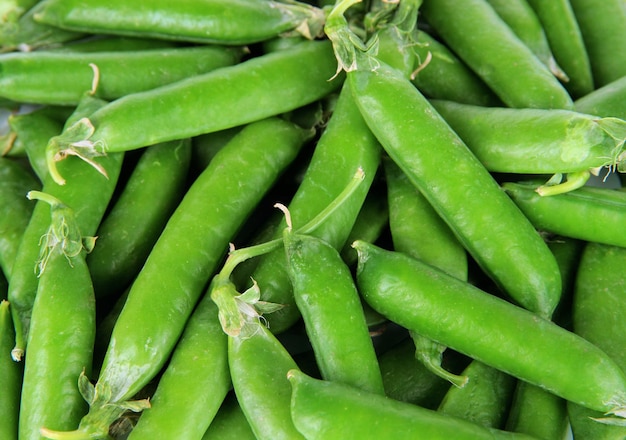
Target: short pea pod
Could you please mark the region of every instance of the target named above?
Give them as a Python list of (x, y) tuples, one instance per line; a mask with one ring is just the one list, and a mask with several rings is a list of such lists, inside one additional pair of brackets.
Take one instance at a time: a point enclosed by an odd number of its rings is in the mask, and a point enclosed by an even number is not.
[[(550, 71), (514, 33), (498, 15), (486, 0), (473, 0), (460, 9), (457, 1), (425, 0), (420, 10), (423, 16), (448, 46), (454, 52), (482, 79), (507, 106), (520, 108), (572, 108), (572, 100), (567, 91)], [(513, 76), (516, 81), (510, 81)]]
[(0, 95), (4, 97), (18, 102), (61, 105), (77, 105), (84, 91), (90, 89), (93, 78), (92, 65), (98, 68), (98, 84), (96, 95), (104, 100), (113, 100), (130, 94), (149, 90), (222, 67), (237, 63), (242, 55), (241, 49), (212, 46), (175, 48), (170, 49), (104, 52), (71, 52), (40, 51), (6, 54), (0, 57)]
[(242, 45), (256, 43), (290, 32), (298, 32), (310, 38), (315, 38), (321, 29), (324, 17), (321, 10), (302, 2), (285, 2), (262, 0), (214, 0), (206, 1), (196, 0), (174, 3), (164, 0), (153, 1), (148, 4), (129, 3), (122, 0), (109, 1), (105, 3), (97, 0), (87, 2), (47, 0), (36, 15), (37, 21), (62, 28), (78, 31), (169, 39), (192, 42)]
[(218, 319), (217, 307), (207, 293), (200, 302), (189, 319), (163, 374), (159, 379), (156, 391), (150, 400), (151, 407), (143, 411), (138, 422), (128, 436), (129, 440), (164, 438), (195, 439), (200, 440), (203, 436), (217, 412), (231, 386), (227, 354), (227, 335), (223, 332)]
[(324, 379), (349, 384), (355, 387), (384, 395), (383, 383), (374, 347), (369, 333), (360, 299), (350, 271), (335, 248), (326, 242), (313, 236), (297, 234), (288, 227), (283, 234), (284, 246), (287, 258), (287, 268), (293, 288), (296, 303), (304, 320), (306, 331), (314, 351), (321, 374)]
[(33, 305), (28, 342), (29, 352), (26, 358), (21, 400), (19, 429), (21, 439), (41, 439), (42, 429), (66, 430), (75, 428), (88, 409), (77, 384), (81, 374), (90, 374), (95, 334), (95, 304), (93, 288), (84, 255), (93, 248), (96, 238), (83, 236), (73, 210), (58, 199), (47, 194), (31, 190), (28, 197), (50, 205), (48, 216), (52, 218), (47, 234), (43, 240), (39, 264), (39, 280), (36, 299)]
[(536, 183), (530, 182), (505, 182), (502, 187), (537, 229), (577, 239), (617, 246), (626, 246), (626, 241), (621, 231), (626, 220), (626, 193), (621, 191), (608, 188), (585, 186), (569, 192), (548, 197), (543, 197), (536, 192)]
[[(331, 47), (327, 41), (306, 41), (289, 49), (257, 56), (240, 63), (143, 92), (128, 95), (114, 101), (68, 128), (65, 133), (51, 140), (50, 148), (64, 155), (75, 154), (96, 156), (100, 154), (131, 150), (171, 140), (182, 139), (246, 124), (290, 111), (321, 99), (341, 84), (340, 78), (329, 81), (336, 69)], [(147, 131), (137, 127), (151, 127)], [(201, 115), (197, 111), (198, 107), (202, 109)]]
[(202, 438), (202, 440), (257, 440), (234, 394), (228, 394)]
[(569, 0), (578, 24), (590, 62), (595, 87), (601, 87), (626, 75), (626, 64), (623, 52), (618, 49), (626, 40), (626, 5), (621, 0), (607, 0), (598, 4), (588, 0)]
[(335, 438), (413, 438), (417, 436), (434, 440), (451, 438), (460, 439), (531, 439), (527, 436), (491, 429), (454, 417), (448, 416), (404, 402), (398, 401), (336, 382), (315, 379), (297, 370), (291, 370), (288, 375), (292, 388), (291, 414), (295, 424), (308, 440)]
[(592, 92), (576, 100), (574, 104), (576, 111), (602, 117), (615, 117), (626, 121), (626, 77), (622, 77), (601, 87), (597, 88)]
[(403, 254), (386, 250), (368, 243), (357, 241), (353, 243), (359, 254), (359, 266), (357, 270), (357, 286), (367, 302), (377, 311), (403, 327), (422, 334), (457, 351), (517, 378), (539, 386), (565, 399), (605, 413), (620, 421), (626, 413), (626, 376), (615, 362), (594, 344), (533, 313), (487, 293)]
[(11, 273), (24, 232), (28, 226), (34, 207), (26, 198), (27, 191), (40, 187), (39, 183), (33, 173), (17, 161), (7, 158), (0, 158), (0, 268), (6, 278), (10, 279)]
[(142, 152), (118, 197), (97, 229), (98, 245), (87, 257), (87, 263), (90, 269), (97, 298), (121, 293), (132, 281), (141, 268), (171, 214), (184, 195), (191, 156), (191, 145), (189, 140), (178, 140), (150, 146)]
[(526, 0), (538, 16), (547, 38), (552, 52), (556, 60), (566, 73), (568, 80), (563, 82), (565, 87), (575, 99), (593, 91), (594, 85), (591, 62), (584, 42), (579, 23), (569, 0), (556, 0), (548, 2), (537, 0)]
[[(9, 309), (10, 303), (3, 298), (0, 304), (0, 370), (3, 372), (0, 376), (0, 386), (3, 391), (0, 395), (0, 404), (2, 415), (0, 419), (0, 435), (3, 439), (10, 440), (17, 440), (18, 434), (20, 403), (20, 397), (23, 378), (23, 365), (15, 362), (11, 359), (10, 355), (14, 342), (14, 330)], [(6, 295), (6, 284), (2, 296)]]
[[(624, 307), (624, 281), (622, 273), (626, 258), (626, 248), (596, 243), (587, 243), (582, 253), (574, 289), (573, 316), (573, 325), (574, 331), (600, 347), (622, 367), (626, 368), (626, 358), (621, 338), (612, 336), (622, 334), (625, 329), (624, 318), (626, 311)], [(624, 438), (626, 434), (626, 426), (611, 426), (597, 422), (592, 418), (603, 418), (601, 413), (590, 411), (578, 405), (568, 403), (568, 412), (573, 433), (576, 439), (595, 439), (599, 440)]]

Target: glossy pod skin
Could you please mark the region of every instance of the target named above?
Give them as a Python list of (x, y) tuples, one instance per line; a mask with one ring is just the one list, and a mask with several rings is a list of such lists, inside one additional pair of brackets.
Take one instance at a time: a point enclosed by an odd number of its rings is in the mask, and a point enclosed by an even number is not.
[(337, 250), (329, 244), (316, 237), (298, 234), (287, 228), (283, 234), (283, 238), (289, 276), (293, 287), (295, 300), (303, 318), (307, 334), (313, 348), (321, 374), (324, 379), (348, 384), (355, 387), (375, 393), (385, 394), (381, 374), (373, 344), (369, 333), (360, 299), (350, 270), (345, 264)]
[[(397, 71), (381, 64), (376, 71), (360, 70), (349, 72), (347, 80), (366, 121), (390, 157), (410, 179), (454, 232), (465, 248), (492, 279), (519, 304), (543, 316), (550, 316), (558, 303), (561, 289), (557, 264), (542, 238), (514, 204), (502, 191), (499, 185), (445, 121), (411, 83)], [(440, 169), (443, 164), (454, 173), (454, 180)]]
[(534, 189), (537, 183), (519, 182), (505, 182), (502, 186), (505, 191), (519, 207), (536, 228), (542, 230), (577, 239), (619, 246), (626, 246), (626, 240), (622, 232), (626, 219), (626, 193), (618, 190), (586, 186), (570, 192), (542, 198)]
[(317, 440), (332, 438), (413, 438), (417, 436), (434, 440), (451, 438), (473, 440), (487, 439), (491, 440), (504, 439), (531, 440), (529, 436), (490, 429), (456, 417), (447, 416), (421, 407), (365, 391), (339, 383), (315, 379), (297, 370), (291, 370), (288, 376), (292, 387), (291, 416), (298, 430), (303, 433), (308, 440)]
[(569, 110), (546, 109), (517, 109), (501, 107), (483, 107), (460, 104), (449, 101), (431, 100), (431, 104), (438, 111), (487, 169), (494, 172), (541, 174), (566, 173), (586, 170), (613, 165), (621, 151), (620, 143), (603, 127), (611, 122), (598, 117)]
[(566, 90), (549, 70), (515, 34), (497, 14), (486, 0), (473, 0), (461, 7), (453, 0), (425, 0), (420, 10), (426, 20), (442, 38), (442, 39), (495, 93), (507, 106), (518, 108), (571, 108), (574, 103)]
[(203, 46), (153, 50), (97, 52), (73, 52), (43, 51), (11, 53), (0, 56), (0, 96), (17, 102), (62, 105), (76, 105), (84, 92), (91, 87), (94, 74), (91, 65), (95, 65), (98, 70), (98, 80), (97, 96), (106, 100), (113, 100), (131, 94), (149, 90), (196, 75), (237, 63), (243, 54), (243, 49), (212, 46)]
[[(144, 92), (128, 95), (114, 101), (68, 129), (80, 132), (78, 136), (65, 134), (51, 140), (51, 144), (55, 143), (62, 149), (75, 142), (86, 141), (92, 145), (96, 153), (127, 151), (166, 141), (187, 138), (246, 124), (293, 110), (322, 98), (340, 86), (341, 78), (328, 81), (335, 74), (335, 61), (330, 44), (326, 41), (306, 41), (290, 49), (265, 54), (231, 66)], [(150, 130), (138, 130), (138, 127), (150, 127)]]
[(365, 300), (376, 310), (394, 322), (519, 379), (532, 383), (566, 399), (595, 410), (623, 416), (626, 402), (626, 376), (615, 362), (596, 346), (579, 336), (562, 328), (550, 321), (499, 298), (485, 293), (472, 285), (458, 280), (434, 268), (400, 253), (386, 250), (368, 243), (357, 241), (353, 244), (359, 254), (359, 265), (357, 269), (357, 285)]
[[(14, 343), (14, 330), (9, 309), (10, 305), (8, 301), (1, 299), (0, 306), (0, 348), (1, 352), (0, 361), (0, 369), (3, 373), (0, 376), (0, 386), (3, 391), (0, 395), (0, 410), (3, 416), (0, 420), (0, 437), (7, 440), (18, 440), (18, 434), (21, 388), (23, 380), (23, 364), (16, 363), (11, 358), (9, 354), (13, 347)], [(4, 286), (0, 288), (2, 294), (2, 298), (6, 297), (6, 280), (3, 280)]]
[(622, 119), (626, 119), (626, 76), (607, 84), (580, 98), (575, 101), (575, 109), (580, 112), (603, 117), (614, 117)]
[[(263, 41), (294, 30), (309, 21), (315, 22), (323, 19), (322, 11), (303, 3), (287, 4), (281, 2), (261, 0), (212, 0), (208, 1), (196, 0), (174, 3), (164, 0), (152, 1), (148, 3), (127, 2), (123, 0), (103, 1), (97, 0), (81, 1), (47, 0), (35, 16), (37, 21), (65, 29), (103, 34), (110, 34), (159, 38), (201, 43), (215, 43), (233, 45), (243, 45)], [(310, 32), (314, 38), (317, 32), (313, 28)]]

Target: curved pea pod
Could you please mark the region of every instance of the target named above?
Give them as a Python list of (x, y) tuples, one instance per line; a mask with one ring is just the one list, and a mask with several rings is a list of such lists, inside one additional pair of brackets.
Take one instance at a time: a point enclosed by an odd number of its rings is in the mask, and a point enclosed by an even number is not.
[(575, 15), (570, 0), (554, 0), (549, 2), (538, 0), (526, 0), (538, 16), (544, 30), (554, 56), (567, 75), (567, 81), (564, 81), (564, 86), (574, 98), (583, 96), (591, 92), (594, 88), (594, 82), (591, 64), (578, 21)]
[[(527, 308), (544, 316), (550, 316), (559, 301), (561, 286), (557, 264), (542, 238), (501, 189), (494, 179), (451, 128), (414, 86), (397, 71), (382, 64), (374, 71), (356, 69), (348, 73), (348, 81), (364, 119), (391, 158), (409, 178), (453, 231), (467, 251), (500, 287), (517, 302)], [(441, 171), (440, 166), (445, 163), (454, 171), (454, 178)]]
[(6, 54), (0, 57), (0, 96), (19, 102), (41, 104), (68, 105), (76, 105), (85, 91), (90, 89), (94, 77), (92, 66), (97, 68), (97, 88), (95, 94), (102, 99), (112, 100), (134, 93), (142, 92), (237, 63), (241, 57), (243, 50), (239, 48), (228, 48), (216, 46), (190, 47), (154, 49), (128, 51), (84, 52), (35, 51)]
[(202, 440), (257, 440), (234, 394), (228, 394), (202, 438)]
[(620, 163), (626, 137), (626, 122), (617, 118), (603, 118), (569, 110), (546, 109), (516, 109), (500, 107), (487, 108), (444, 101), (432, 100), (431, 103), (487, 169), (494, 172), (541, 174), (568, 173), (614, 167)]
[(357, 269), (357, 285), (365, 300), (376, 310), (396, 323), (519, 379), (541, 387), (565, 399), (605, 413), (614, 419), (623, 421), (626, 407), (626, 377), (615, 361), (594, 344), (546, 319), (456, 279), (434, 268), (400, 253), (386, 250), (368, 243), (357, 241), (353, 243), (359, 254), (359, 265)]
[(97, 298), (121, 293), (129, 285), (140, 270), (170, 216), (184, 195), (191, 155), (190, 140), (178, 140), (150, 146), (143, 151), (114, 204), (103, 219), (97, 230), (98, 246), (86, 257)]
[(595, 87), (601, 87), (626, 75), (626, 61), (623, 51), (619, 49), (626, 40), (626, 6), (622, 0), (606, 0), (598, 4), (594, 1), (584, 0), (570, 0), (571, 6), (580, 29), (585, 47), (590, 61)]
[[(622, 367), (626, 368), (626, 359), (623, 341), (620, 337), (608, 335), (620, 335), (626, 330), (625, 323), (626, 310), (624, 297), (625, 283), (623, 272), (626, 262), (626, 248), (595, 243), (587, 243), (581, 257), (574, 290), (573, 315), (573, 328), (576, 333), (600, 347)], [(599, 440), (624, 438), (626, 434), (626, 426), (612, 426), (599, 423), (592, 418), (602, 418), (602, 413), (591, 411), (576, 404), (568, 404), (568, 412), (573, 433), (576, 439), (595, 439)]]
[[(186, 138), (234, 127), (281, 114), (317, 101), (341, 85), (340, 77), (329, 81), (335, 72), (335, 62), (330, 44), (326, 41), (306, 41), (289, 49), (254, 57), (246, 61), (150, 90), (125, 96), (67, 128), (66, 132), (50, 140), (49, 150), (61, 158), (73, 154), (89, 157), (121, 151), (127, 151), (167, 141)], [(137, 127), (151, 127), (147, 131)]]
[(167, 366), (158, 382), (157, 388), (150, 400), (150, 408), (143, 411), (137, 423), (127, 437), (131, 440), (163, 438), (195, 439), (200, 440), (206, 431), (231, 387), (227, 353), (228, 349), (227, 335), (223, 332), (219, 322), (217, 307), (207, 293), (200, 302), (189, 319)]
[(419, 69), (411, 75), (411, 80), (424, 95), (434, 99), (445, 99), (469, 104), (489, 106), (501, 105), (501, 101), (478, 76), (445, 45), (424, 31), (421, 30), (417, 32), (416, 44), (413, 49), (418, 56), (418, 62), (423, 63), (423, 67)]
[(300, 235), (286, 228), (283, 234), (284, 247), (287, 258), (287, 268), (293, 288), (295, 300), (303, 318), (307, 334), (313, 348), (322, 377), (326, 379), (348, 384), (368, 391), (384, 394), (383, 383), (375, 351), (368, 329), (360, 299), (350, 271), (335, 248), (321, 239), (307, 235)]
[(570, 95), (553, 74), (515, 34), (499, 16), (486, 0), (473, 0), (465, 4), (462, 8), (453, 0), (425, 0), (420, 10), (423, 16), (453, 52), (460, 57), (494, 92), (507, 106), (519, 108), (571, 108), (573, 104)]
[(20, 439), (41, 439), (41, 429), (67, 430), (75, 428), (88, 408), (78, 387), (78, 380), (81, 374), (90, 374), (91, 370), (95, 332), (95, 304), (93, 288), (84, 255), (93, 248), (95, 237), (87, 237), (82, 235), (72, 209), (59, 200), (47, 194), (30, 191), (28, 197), (39, 199), (40, 203), (50, 204), (48, 216), (50, 227), (43, 241), (39, 263), (39, 280), (36, 299), (33, 305), (28, 342), (29, 349), (25, 361), (19, 421)]
[(324, 15), (321, 10), (303, 2), (284, 2), (261, 0), (193, 0), (175, 3), (165, 0), (152, 1), (148, 4), (131, 3), (121, 0), (103, 2), (98, 0), (85, 1), (67, 1), (47, 0), (35, 16), (38, 22), (70, 30), (94, 33), (149, 37), (201, 43), (213, 43), (233, 45), (242, 45), (256, 43), (290, 32), (297, 32), (314, 39), (319, 33), (323, 24)]
[(24, 232), (27, 228), (35, 206), (25, 198), (29, 190), (41, 187), (35, 176), (25, 167), (17, 161), (7, 158), (0, 158), (0, 267), (6, 278), (10, 280), (12, 270)]
[(535, 192), (536, 184), (527, 182), (506, 182), (502, 186), (505, 191), (537, 229), (577, 239), (617, 246), (626, 246), (626, 240), (623, 233), (623, 226), (626, 219), (626, 193), (615, 189), (585, 186), (569, 192), (548, 197), (544, 197)]
[[(23, 365), (13, 361), (10, 356), (10, 352), (13, 347), (14, 339), (14, 330), (9, 309), (10, 303), (3, 298), (0, 303), (0, 370), (3, 372), (0, 376), (0, 386), (3, 391), (0, 395), (0, 406), (2, 414), (0, 421), (0, 435), (3, 439), (10, 440), (18, 440), (18, 433), (21, 389), (23, 380)], [(6, 283), (2, 292), (2, 297), (4, 298), (6, 294)]]
[(473, 440), (486, 439), (531, 439), (527, 436), (486, 428), (459, 418), (448, 416), (407, 403), (398, 401), (339, 383), (315, 379), (297, 370), (292, 370), (287, 374), (292, 387), (291, 416), (297, 428), (310, 440), (334, 438), (411, 438), (448, 439), (452, 438)]
[(626, 120), (626, 76), (621, 78), (607, 84), (580, 98), (575, 101), (575, 109), (580, 112), (603, 117), (614, 117)]

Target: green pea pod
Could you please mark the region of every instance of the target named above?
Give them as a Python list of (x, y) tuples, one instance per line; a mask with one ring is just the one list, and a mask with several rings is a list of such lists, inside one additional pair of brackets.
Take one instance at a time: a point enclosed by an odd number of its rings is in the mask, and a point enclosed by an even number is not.
[(595, 87), (601, 87), (626, 75), (626, 62), (623, 51), (615, 49), (621, 46), (626, 39), (626, 6), (622, 0), (606, 0), (598, 4), (589, 0), (570, 0), (571, 6), (580, 29), (584, 43), (590, 62)]
[(236, 398), (233, 394), (229, 394), (225, 399), (201, 440), (257, 440)]
[(542, 174), (571, 173), (592, 171), (597, 175), (598, 169), (606, 167), (611, 169), (618, 166), (622, 160), (624, 145), (626, 141), (626, 121), (613, 117), (603, 118), (569, 110), (546, 109), (517, 109), (498, 107), (487, 108), (445, 101), (432, 100), (431, 104), (439, 112), (488, 170), (495, 172)]
[[(0, 419), (0, 435), (3, 439), (10, 440), (18, 440), (19, 415), (20, 409), (20, 397), (23, 379), (23, 365), (15, 362), (11, 358), (9, 354), (14, 345), (14, 330), (9, 309), (10, 305), (8, 301), (4, 299), (0, 302), (0, 370), (2, 373), (0, 376), (0, 386), (3, 391), (0, 395), (0, 410), (3, 416)], [(4, 298), (6, 294), (6, 281), (2, 294)]]
[(173, 439), (201, 439), (218, 410), (231, 386), (227, 352), (227, 335), (223, 332), (218, 319), (217, 307), (207, 293), (192, 314), (165, 370), (158, 382), (157, 388), (150, 400), (151, 407), (142, 413), (138, 422), (127, 438), (131, 440), (164, 438)]
[(424, 68), (418, 68), (411, 77), (412, 82), (425, 95), (434, 99), (445, 99), (469, 104), (489, 106), (501, 105), (501, 102), (477, 75), (446, 46), (426, 32), (421, 30), (417, 32), (416, 44), (414, 50), (418, 57), (418, 62), (422, 64)]
[(40, 51), (6, 54), (0, 58), (0, 96), (19, 102), (61, 105), (76, 105), (85, 91), (90, 89), (94, 76), (93, 68), (97, 69), (97, 83), (96, 96), (106, 100), (112, 100), (131, 94), (149, 90), (187, 78), (237, 63), (243, 52), (241, 48), (227, 48), (215, 46), (152, 49), (132, 51), (92, 52), (74, 52)]
[[(610, 246), (597, 243), (587, 243), (581, 257), (574, 290), (573, 319), (574, 331), (586, 339), (599, 346), (623, 368), (626, 368), (626, 357), (621, 337), (607, 337), (607, 335), (618, 335), (625, 330), (624, 314), (626, 313), (624, 297), (624, 286), (623, 269), (626, 262), (626, 250), (622, 247)], [(591, 418), (603, 418), (601, 413), (590, 411), (578, 405), (568, 404), (568, 412), (573, 433), (576, 439), (595, 439), (599, 440), (624, 438), (626, 434), (626, 426), (611, 426), (599, 423)]]
[(32, 215), (34, 206), (25, 198), (28, 191), (40, 187), (35, 176), (25, 167), (17, 161), (7, 158), (0, 158), (0, 268), (6, 278), (10, 279), (12, 270), (24, 232), (27, 227)]
[[(88, 157), (135, 149), (171, 140), (187, 138), (242, 125), (287, 112), (319, 100), (342, 84), (339, 78), (329, 81), (334, 72), (334, 60), (330, 44), (326, 41), (307, 41), (292, 48), (255, 57), (243, 62), (147, 91), (128, 95), (117, 100), (67, 129), (65, 133), (51, 140), (49, 148), (57, 160), (72, 154)], [(203, 108), (201, 114), (196, 113), (198, 108)], [(151, 127), (148, 131), (137, 127)]]
[(626, 76), (607, 84), (580, 98), (575, 101), (575, 109), (580, 112), (603, 117), (613, 117), (626, 120)]
[(359, 296), (350, 271), (335, 248), (319, 238), (295, 233), (288, 226), (283, 233), (284, 246), (287, 258), (287, 268), (293, 287), (295, 300), (304, 320), (306, 331), (313, 348), (317, 362), (323, 378), (348, 384), (368, 391), (384, 394), (383, 384), (374, 348), (365, 319)]
[(626, 242), (623, 232), (623, 226), (626, 219), (626, 193), (615, 189), (586, 186), (569, 192), (548, 197), (540, 196), (535, 189), (537, 185), (532, 182), (505, 182), (502, 187), (536, 228), (545, 231), (572, 238), (618, 246), (626, 246)]
[[(352, 228), (376, 173), (380, 159), (380, 146), (364, 122), (347, 87), (343, 87), (333, 112), (318, 142), (304, 177), (288, 206), (293, 219), (304, 224), (313, 218), (327, 206), (345, 187), (352, 178), (357, 167), (361, 167), (366, 177), (350, 200), (345, 201), (337, 211), (312, 234), (323, 239), (339, 250), (343, 246)], [(282, 332), (299, 319), (300, 315), (297, 309), (287, 271), (284, 251), (280, 249), (259, 258), (259, 263), (252, 275), (261, 288), (264, 301), (283, 304), (283, 308), (267, 316), (270, 329), (275, 334)], [(281, 231), (286, 226), (282, 223), (277, 226), (277, 231)], [(296, 229), (301, 225), (295, 224)]]
[(558, 64), (553, 54), (546, 34), (539, 18), (527, 0), (487, 0), (491, 6), (502, 19), (511, 29), (549, 69), (559, 80), (566, 83), (569, 79), (567, 75)]
[(455, 0), (425, 0), (420, 10), (423, 16), (453, 52), (460, 57), (494, 92), (507, 106), (519, 108), (571, 108), (573, 104), (568, 92), (550, 71), (516, 35), (498, 15), (486, 0), (473, 0), (460, 7)]
[(206, 285), (234, 235), (255, 206), (276, 180), (278, 176), (295, 157), (311, 133), (279, 118), (270, 118), (247, 126), (220, 151), (189, 189), (169, 220), (132, 285), (122, 311), (117, 319), (95, 388), (104, 398), (96, 400), (75, 435), (103, 435), (117, 416), (111, 417), (108, 411), (111, 406), (124, 408), (126, 401), (147, 384), (162, 368), (169, 357)]
[(178, 47), (179, 43), (172, 41), (154, 39), (105, 35), (94, 35), (80, 40), (67, 42), (60, 46), (48, 48), (47, 50), (61, 52), (80, 52), (84, 53), (93, 52), (108, 52), (131, 51), (154, 49), (165, 49)]
[(201, 43), (213, 43), (233, 45), (242, 45), (256, 43), (290, 32), (297, 32), (314, 39), (322, 28), (324, 16), (322, 11), (303, 2), (284, 2), (261, 0), (193, 0), (182, 3), (174, 3), (164, 0), (152, 1), (148, 4), (135, 4), (120, 0), (106, 1), (92, 0), (87, 2), (46, 0), (36, 15), (37, 21), (62, 28), (76, 31), (169, 39)]
[[(108, 179), (101, 175), (86, 163), (74, 157), (59, 166), (60, 171), (73, 177), (72, 182), (65, 185), (58, 185), (49, 174), (42, 185), (42, 191), (61, 200), (74, 211), (77, 222), (82, 233), (89, 236), (95, 235), (97, 228), (103, 217), (117, 183), (123, 159), (123, 154), (111, 154), (97, 162), (108, 169)], [(8, 295), (12, 305), (11, 309), (16, 332), (16, 345), (14, 355), (16, 359), (20, 359), (26, 346), (31, 311), (36, 296), (38, 281), (35, 270), (39, 252), (39, 240), (45, 233), (49, 224), (49, 211), (45, 204), (37, 203), (19, 246), (12, 272)], [(68, 121), (91, 112), (93, 107), (104, 105), (104, 101), (87, 96)]]
[(191, 147), (189, 140), (179, 140), (151, 146), (143, 151), (117, 199), (97, 229), (98, 245), (87, 257), (87, 263), (90, 269), (97, 298), (121, 293), (132, 281), (141, 268), (164, 227), (169, 217), (182, 198), (187, 184), (187, 173), (190, 165)]
[(376, 310), (396, 323), (519, 379), (541, 387), (565, 399), (607, 414), (613, 419), (622, 421), (626, 413), (626, 377), (614, 360), (592, 343), (531, 312), (456, 279), (433, 267), (398, 252), (388, 251), (368, 243), (357, 241), (353, 243), (359, 254), (359, 265), (357, 269), (357, 286), (367, 302)]
[(563, 69), (567, 75), (567, 81), (564, 81), (564, 86), (575, 99), (593, 91), (594, 83), (591, 64), (580, 27), (569, 0), (554, 0), (549, 2), (538, 0), (526, 0), (538, 16), (556, 60)]
[(484, 439), (531, 439), (528, 436), (490, 429), (455, 417), (448, 416), (410, 404), (368, 392), (340, 383), (315, 379), (297, 370), (292, 370), (287, 374), (292, 387), (291, 416), (297, 428), (310, 440), (334, 438), (428, 438), (433, 440), (454, 438), (475, 440)]
[(39, 262), (39, 280), (36, 299), (33, 305), (28, 340), (29, 351), (26, 357), (20, 407), (19, 431), (21, 439), (41, 439), (43, 429), (67, 430), (75, 428), (88, 409), (77, 385), (81, 373), (90, 375), (95, 334), (95, 304), (93, 288), (84, 255), (93, 248), (95, 237), (82, 236), (74, 211), (58, 199), (47, 194), (31, 191), (28, 196), (50, 205), (48, 212), (50, 228), (42, 242), (41, 254)]

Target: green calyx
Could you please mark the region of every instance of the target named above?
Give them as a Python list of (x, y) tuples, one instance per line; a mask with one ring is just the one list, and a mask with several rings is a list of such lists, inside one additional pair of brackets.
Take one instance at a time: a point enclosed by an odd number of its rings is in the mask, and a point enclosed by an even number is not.
[(274, 1), (275, 6), (283, 11), (287, 14), (301, 19), (300, 24), (293, 30), (282, 35), (287, 37), (294, 36), (301, 36), (307, 39), (312, 40), (323, 35), (323, 31), (326, 17), (323, 10), (314, 6), (300, 2), (291, 0)]
[(48, 203), (51, 208), (51, 224), (47, 232), (41, 239), (41, 247), (39, 259), (37, 263), (38, 276), (41, 276), (53, 251), (60, 250), (66, 257), (71, 267), (72, 265), (72, 258), (77, 257), (84, 249), (88, 254), (95, 246), (96, 237), (83, 237), (80, 232), (79, 228), (75, 219), (73, 210), (58, 199), (49, 194), (38, 191), (30, 191), (26, 196), (31, 200), (35, 199)]

